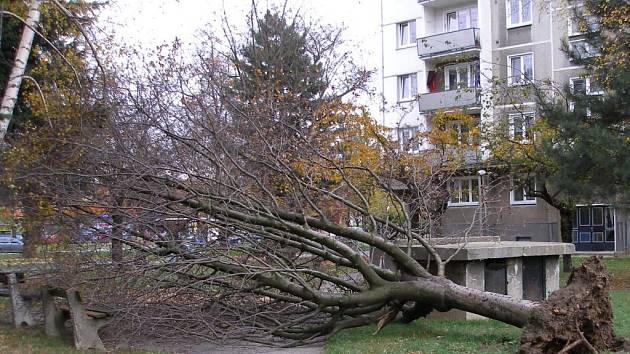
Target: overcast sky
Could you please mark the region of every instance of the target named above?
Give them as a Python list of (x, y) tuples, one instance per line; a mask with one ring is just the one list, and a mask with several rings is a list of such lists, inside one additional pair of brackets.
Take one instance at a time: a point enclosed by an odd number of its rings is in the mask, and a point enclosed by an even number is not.
[[(115, 0), (109, 9), (104, 12), (105, 21), (116, 30), (119, 39), (127, 43), (136, 43), (145, 48), (152, 48), (159, 44), (172, 42), (176, 37), (187, 44), (194, 43), (200, 29), (214, 28), (216, 33), (221, 30), (221, 18), (225, 12), (230, 23), (237, 27), (246, 26), (246, 17), (251, 5), (251, 0)], [(307, 18), (319, 20), (323, 23), (346, 28), (345, 38), (353, 44), (355, 58), (358, 64), (374, 68), (380, 66), (380, 0), (319, 0), (315, 1), (299, 0), (288, 0), (288, 6), (299, 10)], [(284, 1), (270, 0), (258, 0), (258, 6), (261, 10), (274, 5), (282, 5)]]
[[(177, 38), (185, 45), (194, 46), (201, 31), (210, 29), (217, 34), (221, 34), (223, 15), (233, 27), (245, 29), (247, 17), (253, 0), (113, 0), (101, 15), (102, 27), (112, 30), (120, 43), (151, 50), (158, 45), (171, 43)], [(380, 16), (381, 0), (288, 0), (288, 7), (299, 11), (307, 19), (337, 27), (344, 28), (344, 40), (353, 54), (354, 62), (371, 70), (379, 70), (381, 63), (380, 47), (381, 43), (380, 26)], [(284, 0), (256, 0), (259, 12), (267, 8), (284, 4)], [(379, 120), (379, 106), (376, 100), (363, 97), (362, 101), (369, 106), (375, 119)], [(380, 73), (376, 72), (372, 80), (372, 88), (380, 93)]]

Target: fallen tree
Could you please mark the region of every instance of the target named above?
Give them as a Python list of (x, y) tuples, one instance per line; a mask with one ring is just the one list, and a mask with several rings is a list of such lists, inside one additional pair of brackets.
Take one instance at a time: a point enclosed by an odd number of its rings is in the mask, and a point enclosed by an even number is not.
[[(464, 310), (520, 327), (548, 316), (549, 308), (533, 302), (463, 287), (445, 278), (446, 263), (434, 247), (435, 227), (439, 227), (438, 206), (443, 202), (445, 177), (461, 167), (466, 144), (437, 148), (415, 156), (401, 151), (361, 107), (349, 103), (345, 96), (356, 92), (366, 78), (359, 72), (337, 85), (334, 80), (323, 80), (328, 86), (308, 99), (308, 110), (289, 84), (265, 83), (266, 91), (247, 96), (237, 94), (234, 81), (244, 84), (266, 79), (264, 67), (283, 64), (283, 54), (274, 55), (278, 63), (264, 62), (263, 68), (241, 81), (236, 65), (214, 51), (198, 53), (199, 60), (189, 65), (182, 64), (176, 51), (164, 56), (160, 65), (135, 71), (147, 77), (118, 78), (118, 84), (111, 87), (111, 113), (102, 118), (100, 128), (81, 141), (53, 140), (58, 149), (22, 175), (45, 186), (62, 217), (83, 222), (91, 217), (101, 218), (117, 231), (111, 235), (129, 248), (114, 264), (98, 259), (72, 258), (57, 282), (86, 287), (87, 293), (115, 306), (134, 329), (148, 332), (192, 335), (207, 338), (238, 338), (269, 343), (276, 337), (291, 340), (283, 345), (299, 345), (322, 340), (345, 328), (376, 324), (378, 329), (399, 317), (409, 322), (431, 311)], [(575, 350), (589, 345), (610, 350), (612, 341), (598, 341), (588, 325), (603, 319), (579, 315), (582, 326), (566, 328), (568, 335), (558, 346)], [(370, 262), (369, 250), (379, 250), (397, 264), (394, 270)], [(298, 50), (317, 67), (335, 71), (335, 62), (320, 62), (322, 52)], [(431, 266), (412, 257), (410, 248), (421, 244), (430, 256)], [(319, 33), (318, 40), (330, 43), (310, 49), (334, 48), (336, 36)], [(599, 282), (585, 282), (573, 288), (576, 293), (589, 294)], [(81, 163), (64, 164), (54, 163), (80, 152)], [(413, 193), (400, 193), (400, 180)], [(524, 352), (533, 339), (524, 335)], [(301, 71), (291, 73), (299, 83)], [(608, 338), (613, 338), (612, 327), (607, 326)], [(404, 198), (413, 195), (413, 204)]]

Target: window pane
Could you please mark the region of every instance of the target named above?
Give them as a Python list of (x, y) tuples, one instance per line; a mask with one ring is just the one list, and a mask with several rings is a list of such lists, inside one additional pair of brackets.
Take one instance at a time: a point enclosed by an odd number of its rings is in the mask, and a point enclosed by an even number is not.
[(524, 199), (524, 192), (523, 188), (517, 187), (513, 190), (513, 200), (516, 201), (523, 201)]
[(456, 31), (457, 29), (457, 16), (455, 12), (452, 12), (447, 14), (447, 31)]
[(592, 211), (592, 225), (599, 226), (603, 225), (603, 208), (599, 207), (597, 208), (593, 208)]
[(590, 209), (588, 208), (581, 208), (578, 210), (579, 216), (579, 225), (582, 226), (589, 226), (590, 224)]
[(460, 195), (461, 191), (461, 181), (459, 180), (454, 180), (450, 182), (450, 186), (451, 186), (449, 191), (451, 196), (451, 203), (460, 203), (461, 201)]
[(525, 195), (525, 200), (532, 201), (534, 201), (536, 198), (532, 196), (526, 195), (535, 191), (536, 189), (535, 182), (534, 180), (530, 180), (529, 182), (528, 180), (528, 185), (526, 186), (525, 191), (526, 197)]
[(604, 237), (603, 232), (593, 232), (592, 234), (593, 242), (602, 242), (604, 241)]
[(510, 16), (511, 24), (517, 24), (520, 22), (519, 19), (520, 15), (519, 10), (519, 0), (508, 0), (510, 3)]
[(418, 91), (417, 86), (417, 74), (411, 74), (410, 77), (411, 90), (410, 94), (411, 93), (410, 97), (415, 96), (416, 96)]
[(460, 88), (464, 87), (464, 88), (469, 86), (468, 83), (468, 67), (462, 67), (458, 68), (458, 83), (457, 87)]
[(472, 187), (471, 191), (472, 195), (472, 201), (474, 202), (478, 202), (479, 200), (480, 191), (479, 190), (479, 182), (477, 178), (475, 178), (471, 180)]
[(532, 128), (534, 118), (533, 114), (524, 114), (523, 117), (523, 136), (526, 140), (527, 139), (533, 138), (533, 135), (531, 131), (531, 126)]
[(531, 0), (521, 0), (522, 4), (522, 15), (521, 22), (527, 22), (531, 21), (531, 14), (532, 4)]
[(409, 43), (409, 38), (408, 23), (403, 23), (399, 24), (399, 43), (400, 45), (404, 45)]
[(610, 208), (606, 207), (605, 210), (605, 218), (606, 228), (613, 228), (613, 216)]
[(480, 66), (478, 62), (477, 64), (475, 64), (471, 67), (473, 74), (473, 78), (474, 82), (473, 83), (473, 87), (480, 87)]
[(477, 28), (478, 26), (477, 9), (478, 8), (474, 7), (470, 9), (470, 27)]
[(579, 243), (578, 232), (577, 230), (572, 230), (572, 243)]
[(510, 65), (511, 71), (510, 75), (512, 78), (512, 82), (518, 83), (518, 82), (522, 81), (520, 80), (521, 76), (521, 57), (512, 57), (510, 60)]
[(588, 93), (591, 94), (598, 94), (602, 92), (603, 91), (601, 87), (595, 78), (591, 77), (590, 79), (589, 77), (589, 86)]
[(456, 89), (457, 87), (457, 73), (456, 69), (452, 68), (453, 69), (447, 69), (448, 71), (448, 89)]
[(470, 180), (461, 180), (462, 192), (462, 202), (470, 202)]
[(608, 242), (614, 242), (615, 240), (614, 234), (614, 230), (606, 230), (606, 237), (605, 241)]
[(513, 138), (516, 140), (521, 140), (523, 137), (523, 120), (521, 115), (513, 115), (515, 116), (512, 116), (513, 123), (512, 121), (513, 127)]
[(416, 22), (417, 21), (413, 20), (408, 23), (409, 27), (409, 42), (410, 44), (416, 41)]
[(407, 75), (400, 77), (400, 96), (401, 98), (405, 98), (409, 97), (410, 83), (410, 77)]
[(591, 242), (590, 232), (580, 232), (580, 242), (583, 243), (587, 243)]
[(582, 78), (577, 78), (572, 80), (572, 92), (575, 94), (585, 94), (586, 92), (586, 80)]
[(529, 55), (523, 56), (523, 72), (524, 78), (528, 80), (532, 80), (533, 78), (533, 58), (531, 54)]
[(468, 10), (462, 10), (458, 12), (458, 29), (461, 30), (469, 27), (468, 22)]

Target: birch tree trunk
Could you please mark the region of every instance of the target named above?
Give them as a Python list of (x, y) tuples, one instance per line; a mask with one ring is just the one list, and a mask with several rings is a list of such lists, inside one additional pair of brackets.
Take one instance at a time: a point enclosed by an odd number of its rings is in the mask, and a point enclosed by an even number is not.
[(18, 96), (20, 87), (30, 54), (35, 33), (33, 29), (38, 25), (40, 18), (40, 14), (39, 7), (42, 0), (31, 0), (28, 14), (22, 35), (11, 72), (6, 87), (2, 100), (0, 108), (0, 147), (4, 140), (13, 112)]

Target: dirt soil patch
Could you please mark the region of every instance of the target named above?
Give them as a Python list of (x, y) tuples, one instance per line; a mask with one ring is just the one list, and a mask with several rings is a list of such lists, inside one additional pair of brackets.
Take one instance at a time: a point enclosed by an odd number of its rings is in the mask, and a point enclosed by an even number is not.
[(610, 277), (599, 258), (593, 257), (584, 261), (581, 266), (574, 269), (569, 279), (566, 287), (555, 292), (540, 306), (534, 310), (528, 324), (524, 329), (521, 339), (520, 353), (589, 353), (610, 350), (615, 351), (619, 350), (630, 351), (630, 343), (614, 335), (612, 319), (612, 308), (609, 294), (610, 284)]

